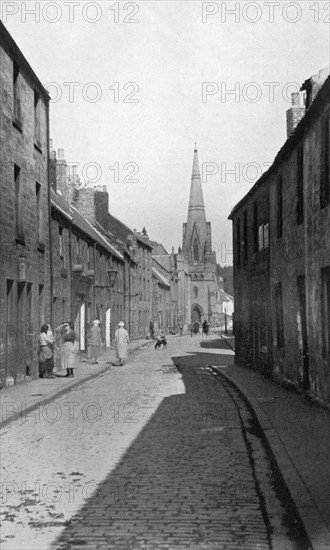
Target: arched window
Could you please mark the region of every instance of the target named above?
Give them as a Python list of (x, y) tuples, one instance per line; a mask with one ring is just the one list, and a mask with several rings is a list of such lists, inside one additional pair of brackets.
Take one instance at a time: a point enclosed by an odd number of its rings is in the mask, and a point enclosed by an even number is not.
[(194, 262), (198, 263), (198, 256), (199, 258), (198, 249), (198, 242), (196, 237), (194, 240)]
[(198, 288), (195, 284), (193, 288), (194, 298), (198, 298)]

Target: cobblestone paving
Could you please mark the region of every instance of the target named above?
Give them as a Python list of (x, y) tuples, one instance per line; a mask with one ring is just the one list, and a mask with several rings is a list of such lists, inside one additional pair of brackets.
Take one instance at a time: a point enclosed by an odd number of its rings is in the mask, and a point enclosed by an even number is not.
[[(273, 494), (270, 519), (265, 515), (237, 409), (225, 387), (204, 366), (211, 360), (226, 363), (232, 361), (232, 356), (218, 350), (203, 355), (189, 355), (200, 351), (198, 338), (183, 337), (172, 340), (167, 351), (148, 349), (138, 354), (125, 367), (117, 368), (81, 387), (57, 402), (7, 427), (2, 434), (2, 481), (3, 497), (2, 516), (3, 528), (1, 546), (3, 550), (39, 549), (44, 550), (101, 550), (105, 549), (150, 550), (162, 549), (221, 550), (242, 549), (261, 550), (270, 548), (288, 550), (295, 547), (282, 524), (283, 511)], [(258, 472), (263, 474), (263, 487), (271, 484), (271, 472), (263, 451), (258, 449)]]

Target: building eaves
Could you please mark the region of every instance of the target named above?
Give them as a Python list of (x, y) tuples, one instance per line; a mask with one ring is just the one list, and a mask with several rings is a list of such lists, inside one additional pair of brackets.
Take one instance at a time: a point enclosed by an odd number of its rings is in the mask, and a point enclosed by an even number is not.
[(49, 93), (45, 88), (30, 65), (20, 49), (8, 31), (2, 22), (0, 20), (0, 43), (4, 48), (7, 46), (8, 53), (11, 52), (15, 60), (23, 71), (21, 71), (24, 75), (24, 71), (28, 77), (29, 76), (38, 90), (43, 96), (44, 100), (48, 103), (51, 99)]
[(166, 261), (167, 259), (167, 257), (166, 257), (163, 255), (162, 255), (159, 257), (152, 256), (152, 261), (156, 263), (156, 264), (170, 275), (171, 275), (171, 271), (166, 267), (162, 264), (160, 260), (162, 259), (166, 260), (165, 261), (165, 263), (169, 263)]
[(167, 280), (156, 268), (152, 267), (152, 273), (155, 277), (162, 285), (167, 287), (170, 288), (171, 286), (169, 282)]
[(51, 189), (51, 201), (52, 207), (58, 210), (63, 215), (67, 217), (74, 227), (76, 227), (85, 234), (93, 241), (97, 243), (110, 253), (123, 261), (123, 255), (113, 247), (113, 245), (85, 218), (82, 215), (77, 209), (68, 203), (64, 198), (60, 196)]
[(114, 234), (118, 236), (126, 245), (127, 243), (127, 237), (131, 235), (135, 235), (136, 239), (146, 246), (152, 249), (152, 245), (149, 240), (143, 237), (139, 234), (131, 229), (122, 222), (117, 218), (110, 213), (108, 218), (110, 231)]
[(277, 154), (272, 165), (269, 168), (259, 179), (250, 190), (235, 206), (228, 217), (229, 220), (232, 220), (235, 214), (256, 191), (261, 185), (265, 183), (268, 179), (287, 159), (294, 149), (295, 146), (299, 143), (313, 123), (316, 116), (320, 111), (330, 100), (330, 75), (324, 83), (313, 102), (297, 126), (294, 132), (287, 140)]

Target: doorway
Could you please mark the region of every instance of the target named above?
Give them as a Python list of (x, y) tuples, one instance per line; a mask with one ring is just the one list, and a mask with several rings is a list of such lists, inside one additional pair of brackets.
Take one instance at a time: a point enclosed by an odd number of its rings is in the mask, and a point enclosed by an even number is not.
[(81, 294), (80, 299), (81, 303), (80, 303), (77, 315), (75, 321), (75, 330), (78, 335), (79, 343), (79, 350), (81, 351), (85, 351), (86, 349), (86, 343), (85, 338), (86, 334), (85, 330), (86, 316), (86, 305), (84, 301), (83, 303), (84, 296), (82, 295)]
[(111, 311), (109, 307), (106, 311), (105, 328), (105, 334), (106, 348), (110, 348), (111, 342), (110, 330), (111, 320)]
[(201, 310), (196, 306), (195, 305), (192, 309), (191, 316), (191, 322), (193, 323), (197, 321), (199, 323), (201, 323)]
[(297, 276), (297, 283), (299, 302), (299, 308), (301, 323), (302, 348), (303, 360), (303, 376), (302, 385), (304, 391), (308, 391), (310, 387), (309, 374), (309, 349), (308, 340), (307, 321), (306, 298), (306, 291), (305, 276)]

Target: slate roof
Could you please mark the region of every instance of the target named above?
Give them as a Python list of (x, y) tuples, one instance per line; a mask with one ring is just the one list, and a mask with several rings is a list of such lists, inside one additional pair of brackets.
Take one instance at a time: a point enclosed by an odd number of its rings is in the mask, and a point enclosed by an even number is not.
[(123, 255), (117, 250), (114, 247), (101, 233), (94, 225), (85, 218), (82, 215), (78, 210), (67, 202), (63, 197), (51, 190), (51, 202), (53, 207), (58, 210), (70, 220), (73, 226), (75, 226), (89, 237), (89, 238), (97, 243), (113, 255), (122, 260), (123, 260)]
[(155, 277), (162, 285), (168, 287), (169, 289), (171, 285), (170, 284), (167, 280), (156, 268), (152, 267), (152, 273)]
[[(127, 237), (130, 235), (134, 235), (134, 231), (127, 226), (122, 222), (116, 218), (116, 217), (109, 213), (108, 220), (108, 228), (110, 232), (122, 241), (126, 246), (127, 242)], [(152, 245), (148, 238), (145, 238), (139, 234), (135, 232), (136, 239), (146, 246), (152, 249)]]

